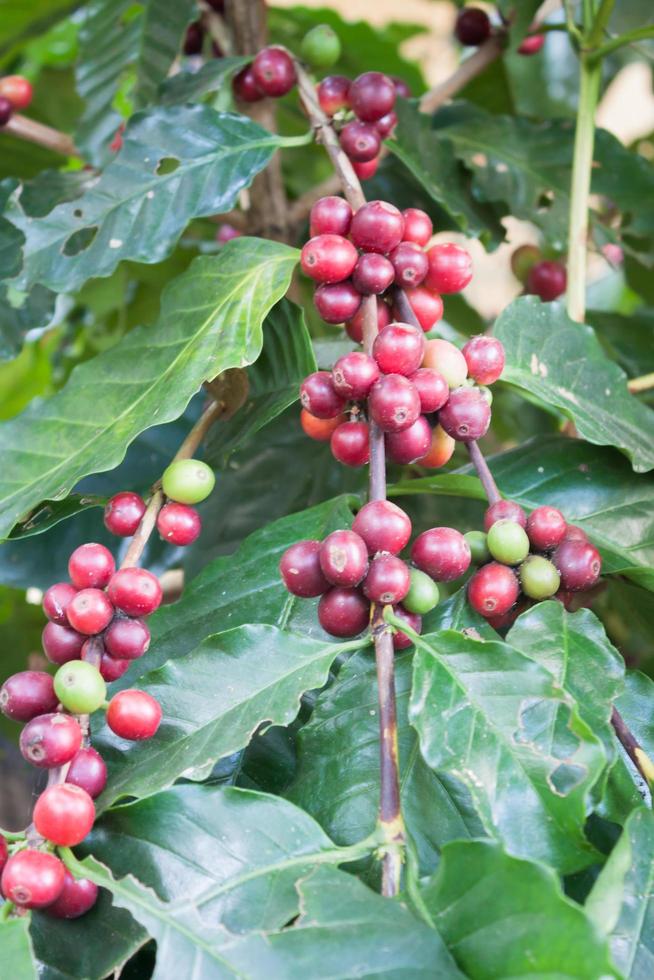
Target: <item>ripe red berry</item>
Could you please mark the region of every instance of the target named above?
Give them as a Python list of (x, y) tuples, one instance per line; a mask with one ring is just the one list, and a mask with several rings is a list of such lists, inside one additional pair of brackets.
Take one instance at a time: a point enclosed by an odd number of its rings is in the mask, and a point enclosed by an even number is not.
[[(413, 288), (405, 289), (405, 294), (418, 321), (423, 331), (428, 332), (443, 316), (443, 302), (440, 296), (421, 286)], [(400, 316), (399, 311), (394, 311), (396, 316)]]
[(83, 747), (76, 753), (71, 762), (67, 773), (65, 782), (79, 787), (86, 791), (92, 799), (100, 795), (106, 784), (107, 778), (107, 770), (104, 761), (98, 752), (91, 747)]
[(14, 110), (14, 108), (10, 100), (3, 96), (0, 96), (0, 127), (6, 125), (10, 120)]
[(256, 80), (251, 64), (243, 68), (233, 79), (232, 86), (235, 98), (240, 101), (252, 103), (262, 99), (264, 95)]
[(3, 896), (9, 901), (22, 908), (42, 908), (53, 903), (61, 893), (65, 879), (65, 869), (63, 863), (52, 854), (30, 849), (20, 851), (9, 858), (2, 873), (1, 886)]
[(374, 555), (378, 552), (388, 552), (392, 554), (398, 554), (408, 543), (411, 533), (412, 525), (408, 516), (402, 509), (388, 500), (370, 501), (364, 505), (354, 519), (352, 529), (363, 538), (370, 554)]
[(468, 584), (468, 598), (470, 603), (475, 611), (486, 618), (502, 616), (508, 612), (517, 600), (519, 592), (519, 588), (517, 576), (511, 568), (496, 562), (492, 562), (483, 566), (473, 575)]
[(357, 120), (352, 120), (344, 125), (339, 134), (339, 139), (341, 147), (347, 156), (353, 161), (363, 163), (371, 161), (378, 156), (381, 146), (381, 136), (374, 125)]
[(587, 542), (588, 538), (587, 534), (579, 527), (574, 525), (567, 525), (563, 540), (579, 540)]
[(150, 632), (146, 624), (140, 619), (116, 617), (107, 629), (103, 638), (106, 649), (109, 655), (119, 660), (124, 659), (132, 660), (141, 657), (147, 650), (150, 643)]
[(394, 206), (384, 201), (376, 200), (363, 205), (355, 214), (352, 220), (350, 233), (353, 243), (359, 248), (365, 251), (387, 254), (393, 251), (402, 239), (404, 228), (404, 220), (400, 211)]
[(312, 206), (310, 214), (310, 233), (312, 237), (325, 234), (347, 236), (349, 232), (352, 218), (352, 208), (346, 200), (337, 196), (328, 196), (320, 199)]
[(66, 610), (69, 604), (78, 591), (70, 583), (61, 582), (53, 585), (48, 588), (44, 595), (42, 605), (44, 613), (50, 621), (62, 625), (68, 625), (68, 621), (66, 615)]
[(367, 161), (361, 161), (351, 160), (352, 168), (360, 181), (365, 181), (374, 177), (378, 169), (379, 163), (379, 156), (377, 156), (372, 159)]
[[(361, 343), (363, 339), (363, 307), (362, 305), (352, 319), (345, 324), (346, 331), (352, 340), (357, 343)], [(388, 305), (381, 299), (377, 296), (376, 300), (377, 316), (377, 327), (378, 331), (382, 330), (384, 326), (391, 322), (391, 314)]]
[(110, 551), (102, 545), (97, 543), (87, 543), (74, 550), (70, 557), (68, 565), (69, 575), (73, 584), (77, 589), (94, 588), (102, 589), (107, 585), (115, 570), (115, 564), (114, 559)]
[(413, 425), (399, 432), (385, 433), (385, 443), (388, 454), (392, 461), (401, 465), (406, 465), (422, 459), (430, 449), (432, 437), (432, 430), (424, 415), (420, 415)]
[(332, 435), (330, 442), (331, 451), (335, 459), (345, 465), (353, 467), (357, 467), (367, 464), (370, 458), (369, 429), (368, 424), (362, 421), (352, 421), (341, 424), (337, 427)]
[(471, 562), (471, 552), (468, 542), (462, 534), (453, 528), (445, 527), (436, 527), (426, 531), (417, 537), (412, 546), (411, 557), (416, 566), (437, 581), (452, 581), (463, 575), (467, 570)]
[(332, 370), (333, 386), (339, 396), (349, 400), (358, 401), (366, 399), (373, 384), (378, 380), (380, 373), (377, 363), (373, 358), (362, 352), (355, 351), (345, 355), (337, 360)]
[(42, 633), (42, 644), (46, 657), (53, 663), (60, 665), (80, 657), (85, 637), (71, 628), (48, 621)]
[(109, 583), (107, 591), (109, 598), (115, 607), (130, 616), (147, 616), (156, 610), (162, 601), (162, 590), (159, 581), (155, 575), (144, 569), (136, 567), (128, 567), (116, 572)]
[(317, 87), (317, 94), (319, 103), (322, 109), (328, 116), (332, 116), (341, 109), (349, 108), (349, 100), (350, 80), (344, 76), (340, 75), (332, 75), (324, 78)]
[(490, 423), (491, 413), (490, 406), (479, 389), (471, 388), (458, 388), (451, 392), (448, 401), (439, 414), (439, 422), (443, 429), (456, 440), (467, 442), (479, 439), (487, 432)]
[(296, 83), (296, 73), (293, 61), (289, 54), (282, 48), (275, 46), (269, 46), (258, 52), (252, 64), (252, 72), (257, 85), (264, 94), (271, 97), (279, 97), (288, 93)]
[(458, 15), (455, 27), (455, 34), (461, 44), (467, 46), (479, 46), (490, 36), (491, 26), (488, 16), (483, 9), (472, 7), (465, 7)]
[(422, 247), (426, 245), (432, 236), (433, 232), (433, 224), (431, 219), (427, 213), (419, 209), (413, 208), (407, 208), (402, 213), (405, 223), (403, 237), (403, 241), (414, 243)]
[(124, 659), (116, 659), (105, 653), (103, 653), (99, 667), (100, 673), (103, 679), (107, 682), (112, 682), (124, 675), (131, 665), (131, 661)]
[(432, 434), (431, 445), (426, 455), (417, 461), (420, 466), (428, 468), (438, 468), (444, 465), (449, 461), (453, 454), (456, 446), (456, 441), (444, 431), (440, 425), (436, 425), (433, 430)]
[(559, 571), (561, 578), (561, 589), (569, 591), (585, 591), (593, 587), (598, 581), (601, 571), (601, 558), (599, 552), (591, 543), (576, 539), (568, 539), (561, 542), (552, 555), (552, 562)]
[(332, 434), (338, 426), (347, 420), (347, 415), (343, 414), (337, 416), (331, 419), (320, 419), (310, 414), (307, 410), (303, 408), (300, 413), (300, 424), (305, 434), (315, 441), (326, 442), (330, 441)]
[(41, 836), (59, 846), (71, 847), (77, 845), (86, 837), (93, 825), (95, 817), (95, 807), (89, 794), (84, 789), (72, 784), (62, 783), (45, 789), (34, 806), (33, 819), (35, 828)]
[(405, 80), (397, 76), (390, 76), (395, 88), (397, 96), (403, 98), (407, 99), (412, 97), (411, 88)]
[(126, 491), (114, 495), (108, 502), (104, 511), (104, 524), (108, 531), (118, 536), (125, 537), (132, 536), (137, 530), (146, 508), (145, 501), (136, 493)]
[(352, 277), (353, 286), (363, 295), (378, 294), (385, 292), (394, 280), (395, 274), (393, 265), (385, 256), (372, 252), (364, 252), (357, 261)]
[(384, 139), (391, 135), (398, 122), (397, 115), (393, 110), (382, 117), (375, 121), (374, 125), (375, 125), (382, 139)]
[(425, 351), (425, 341), (423, 332), (418, 328), (409, 324), (396, 322), (385, 327), (378, 334), (374, 341), (372, 353), (381, 371), (385, 374), (397, 374), (407, 376), (413, 375), (419, 368), (423, 359)]
[(530, 515), (527, 521), (526, 530), (531, 544), (536, 551), (545, 551), (556, 547), (564, 538), (567, 528), (567, 524), (562, 513), (554, 507), (542, 506), (535, 509)]
[(48, 916), (66, 919), (73, 919), (82, 916), (95, 905), (98, 895), (98, 886), (87, 879), (75, 879), (66, 868), (63, 888), (58, 898), (45, 910)]
[(417, 389), (420, 399), (422, 412), (427, 414), (437, 411), (444, 406), (449, 398), (450, 390), (446, 380), (438, 371), (430, 368), (420, 368), (409, 378)]
[(367, 598), (374, 602), (386, 605), (400, 602), (408, 593), (410, 586), (410, 573), (407, 564), (396, 556), (389, 554), (382, 554), (372, 559), (367, 575), (363, 584), (363, 591)]
[(320, 541), (314, 540), (302, 540), (292, 545), (284, 552), (279, 565), (281, 576), (288, 591), (297, 596), (305, 598), (315, 597), (322, 594), (329, 588), (329, 584), (321, 569), (320, 562)]
[(356, 636), (369, 626), (370, 612), (370, 604), (358, 589), (353, 589), (334, 587), (324, 594), (321, 598), (318, 605), (318, 618), (321, 626), (328, 633), (337, 637), (344, 638)]
[(7, 99), (12, 105), (14, 109), (19, 110), (25, 109), (30, 105), (33, 95), (33, 89), (31, 84), (25, 77), (18, 75), (10, 75), (0, 78), (0, 96)]
[(369, 414), (384, 432), (396, 432), (410, 427), (416, 421), (420, 414), (420, 399), (416, 388), (405, 376), (397, 374), (383, 375), (372, 387), (368, 401)]
[(94, 635), (103, 631), (112, 619), (114, 613), (114, 609), (105, 592), (96, 588), (81, 589), (69, 604), (67, 610), (67, 616), (71, 627), (84, 635)]
[(194, 508), (184, 504), (171, 502), (164, 505), (157, 517), (157, 528), (162, 539), (173, 545), (180, 546), (186, 546), (192, 543), (199, 537), (202, 525), (200, 516)]
[(473, 337), (464, 345), (462, 352), (467, 364), (469, 376), (479, 385), (488, 385), (493, 383), (501, 376), (505, 362), (505, 355), (504, 348), (501, 342), (495, 338), (483, 335)]
[(349, 101), (352, 109), (357, 117), (366, 122), (374, 122), (393, 110), (396, 98), (395, 86), (392, 80), (382, 73), (374, 71), (369, 71), (358, 76), (352, 83), (349, 90)]
[(6, 717), (23, 722), (29, 721), (39, 715), (55, 711), (58, 705), (58, 699), (54, 691), (53, 680), (52, 676), (46, 672), (29, 670), (13, 674), (6, 680), (0, 689), (0, 709)]
[(21, 733), (19, 742), (22, 755), (27, 761), (40, 768), (51, 768), (70, 762), (82, 745), (82, 733), (79, 725), (73, 716), (60, 713), (47, 713), (34, 718), (26, 724)]
[(322, 572), (330, 584), (350, 588), (357, 586), (363, 579), (368, 569), (368, 554), (366, 545), (362, 538), (355, 532), (351, 530), (338, 530), (328, 535), (321, 545), (319, 555)]
[(517, 50), (519, 54), (526, 56), (530, 56), (539, 52), (542, 48), (545, 42), (545, 34), (534, 34), (527, 37), (522, 41)]
[[(408, 611), (402, 605), (398, 605), (394, 610), (395, 615), (400, 619), (406, 622), (409, 627), (415, 632), (420, 634), (422, 627), (422, 619), (420, 615)], [(402, 650), (412, 646), (413, 641), (407, 634), (400, 630), (397, 630), (393, 635), (393, 645), (395, 650)]]
[(417, 287), (423, 282), (428, 270), (428, 260), (426, 254), (420, 246), (412, 242), (403, 241), (390, 253), (390, 259), (393, 265), (396, 284), (402, 289)]
[(425, 287), (440, 294), (447, 294), (459, 292), (467, 286), (472, 277), (472, 260), (470, 254), (462, 247), (453, 243), (440, 243), (431, 247), (427, 252), (429, 268), (425, 281)]
[(123, 738), (135, 741), (148, 739), (156, 733), (162, 718), (162, 709), (158, 702), (148, 693), (135, 689), (128, 689), (119, 692), (112, 698), (107, 709), (106, 717), (107, 723), (113, 732)]
[(320, 285), (316, 290), (313, 297), (316, 310), (324, 321), (331, 324), (343, 323), (353, 318), (361, 306), (361, 295), (349, 280), (337, 283)]
[(232, 240), (239, 237), (242, 237), (243, 233), (227, 222), (222, 222), (219, 226), (214, 239), (220, 244), (223, 245)]
[(513, 520), (525, 529), (527, 522), (527, 517), (522, 507), (513, 501), (502, 499), (489, 506), (486, 510), (484, 518), (484, 529), (487, 533), (494, 523), (500, 520)]
[(334, 418), (342, 413), (345, 406), (346, 401), (335, 389), (331, 373), (327, 371), (317, 371), (305, 378), (300, 388), (300, 400), (303, 407), (315, 417), (323, 419)]
[(533, 265), (529, 272), (527, 279), (526, 293), (538, 295), (543, 302), (547, 302), (555, 300), (565, 292), (567, 287), (567, 275), (565, 267), (560, 262), (544, 260)]
[(332, 234), (322, 234), (312, 238), (303, 246), (301, 254), (301, 266), (304, 273), (318, 283), (336, 283), (348, 278), (356, 267), (359, 256), (357, 251), (350, 241), (340, 235)]

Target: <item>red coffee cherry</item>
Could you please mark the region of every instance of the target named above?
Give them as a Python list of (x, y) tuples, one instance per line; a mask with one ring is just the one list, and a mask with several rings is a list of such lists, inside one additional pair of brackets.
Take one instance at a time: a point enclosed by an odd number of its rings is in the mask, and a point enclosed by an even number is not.
[(428, 270), (428, 260), (425, 252), (415, 242), (403, 241), (390, 253), (390, 259), (393, 265), (396, 284), (402, 289), (417, 287), (423, 282)]
[(236, 238), (243, 236), (243, 232), (239, 230), (232, 225), (226, 222), (222, 222), (219, 226), (215, 236), (215, 240), (222, 245)]
[(358, 76), (352, 83), (349, 90), (349, 99), (350, 105), (356, 116), (360, 119), (367, 122), (374, 122), (393, 110), (396, 98), (395, 86), (390, 78), (380, 72), (370, 71)]
[(114, 609), (105, 592), (96, 588), (87, 588), (79, 591), (67, 607), (67, 616), (71, 627), (84, 635), (94, 635), (103, 631), (111, 620), (114, 614)]
[(158, 608), (162, 599), (162, 590), (159, 581), (155, 575), (144, 569), (136, 567), (120, 569), (116, 572), (109, 583), (107, 591), (109, 598), (115, 607), (130, 616), (145, 616), (150, 614)]
[(319, 285), (314, 294), (314, 304), (318, 313), (325, 322), (332, 324), (342, 323), (353, 318), (361, 306), (361, 295), (349, 280), (337, 283)]
[[(405, 294), (418, 321), (424, 332), (428, 332), (443, 316), (443, 303), (441, 297), (421, 286), (415, 288), (405, 289)], [(399, 316), (399, 311), (394, 311), (395, 315)]]
[(327, 591), (329, 584), (321, 569), (320, 562), (320, 552), (321, 542), (316, 540), (302, 540), (291, 546), (284, 552), (279, 565), (281, 576), (288, 591), (297, 596), (307, 598), (318, 596)]
[(194, 542), (200, 536), (202, 525), (200, 515), (193, 507), (180, 503), (170, 502), (163, 506), (157, 517), (157, 528), (162, 539), (173, 545), (180, 546), (186, 546)]
[(140, 619), (116, 617), (107, 629), (103, 638), (106, 649), (109, 655), (119, 660), (123, 659), (132, 660), (140, 657), (149, 649), (150, 639), (150, 632), (146, 624)]
[(494, 383), (501, 375), (504, 368), (505, 360), (504, 348), (501, 342), (495, 338), (483, 335), (473, 337), (464, 345), (462, 352), (467, 364), (469, 376), (479, 385), (489, 385)]
[(46, 788), (34, 806), (33, 819), (35, 828), (41, 836), (59, 846), (71, 847), (80, 843), (87, 835), (92, 828), (95, 817), (95, 807), (89, 794), (84, 789), (72, 784), (63, 783)]
[(402, 465), (406, 465), (422, 459), (430, 449), (432, 438), (432, 430), (425, 416), (421, 414), (412, 426), (399, 432), (385, 433), (385, 443), (388, 454), (392, 461)]
[(361, 161), (351, 160), (352, 168), (360, 181), (365, 181), (370, 179), (376, 174), (379, 164), (379, 156), (377, 156), (372, 159), (367, 161)]
[(412, 526), (408, 515), (396, 505), (386, 500), (368, 502), (364, 505), (355, 517), (352, 529), (363, 538), (370, 554), (374, 555), (378, 552), (388, 552), (392, 554), (398, 554), (408, 543), (411, 533)]
[[(420, 615), (408, 611), (402, 605), (398, 605), (394, 610), (396, 616), (406, 622), (409, 627), (415, 632), (420, 634), (422, 629), (422, 619)], [(405, 633), (398, 629), (393, 635), (393, 645), (395, 650), (402, 650), (412, 646), (414, 641)]]
[(323, 419), (330, 419), (342, 414), (346, 401), (335, 389), (331, 373), (327, 371), (317, 371), (306, 377), (300, 388), (300, 400), (303, 407), (315, 417)]
[(397, 114), (393, 111), (392, 111), (375, 121), (375, 125), (380, 135), (383, 139), (391, 135), (398, 122)]
[(404, 220), (400, 211), (391, 204), (383, 201), (375, 200), (363, 205), (355, 214), (352, 220), (350, 233), (353, 243), (359, 248), (365, 251), (387, 254), (397, 247), (402, 239), (404, 228)]
[(66, 615), (66, 610), (69, 604), (77, 593), (76, 587), (64, 582), (53, 584), (48, 588), (44, 594), (42, 605), (43, 611), (49, 620), (60, 625), (68, 625), (68, 621)]
[(125, 537), (132, 536), (137, 530), (146, 508), (146, 504), (138, 494), (126, 491), (114, 495), (108, 502), (104, 511), (104, 524), (108, 531), (118, 536)]
[(563, 540), (578, 540), (588, 542), (588, 535), (579, 527), (574, 525), (567, 525)]
[(252, 64), (252, 73), (259, 88), (264, 94), (270, 97), (279, 97), (288, 93), (294, 86), (296, 82), (296, 72), (292, 59), (284, 49), (276, 46), (269, 46), (258, 52)]
[(370, 604), (358, 590), (338, 587), (334, 587), (324, 594), (321, 598), (318, 605), (318, 618), (321, 626), (329, 634), (340, 638), (344, 638), (356, 636), (368, 627), (370, 618)]
[(424, 335), (421, 330), (409, 324), (396, 322), (388, 325), (381, 330), (375, 339), (372, 352), (374, 358), (382, 372), (387, 375), (396, 374), (407, 376), (413, 375), (419, 368), (423, 359), (425, 351), (425, 342)]
[(19, 742), (22, 755), (27, 761), (40, 768), (51, 768), (68, 763), (80, 749), (82, 741), (82, 732), (77, 722), (72, 716), (59, 713), (47, 713), (34, 718), (26, 724), (21, 733)]
[(0, 127), (5, 126), (11, 118), (13, 114), (14, 108), (11, 102), (6, 98), (0, 95)]
[(334, 234), (321, 234), (310, 239), (303, 247), (301, 254), (301, 266), (304, 273), (318, 283), (336, 283), (346, 279), (351, 275), (357, 264), (358, 253), (352, 243), (342, 236)]
[(353, 120), (345, 124), (339, 133), (339, 140), (341, 147), (347, 156), (353, 161), (364, 163), (371, 161), (378, 156), (381, 146), (381, 136), (374, 125), (357, 120)]
[(104, 588), (108, 583), (115, 570), (115, 564), (114, 559), (110, 551), (102, 545), (97, 543), (87, 543), (74, 550), (70, 557), (68, 565), (69, 575), (73, 584), (77, 589), (92, 588)]
[(358, 534), (350, 530), (339, 530), (329, 534), (320, 547), (319, 555), (320, 561), (320, 566), (325, 577), (331, 584), (348, 588), (352, 588), (356, 586), (362, 581), (368, 570), (368, 554), (366, 544)]
[(567, 287), (567, 275), (565, 267), (560, 262), (544, 260), (533, 265), (530, 270), (527, 278), (526, 293), (538, 295), (543, 302), (547, 302), (555, 300), (565, 292)]
[(460, 43), (465, 46), (480, 46), (491, 34), (491, 23), (485, 11), (479, 8), (471, 7), (465, 7), (458, 15), (455, 27), (455, 34)]
[(358, 259), (352, 275), (352, 282), (356, 289), (363, 295), (380, 294), (386, 291), (394, 280), (395, 274), (393, 265), (385, 256), (371, 252), (364, 252)]
[(435, 527), (424, 532), (412, 543), (411, 558), (416, 566), (437, 581), (452, 581), (463, 575), (467, 570), (471, 562), (471, 552), (468, 542), (462, 534), (453, 528), (445, 527)]
[(405, 376), (397, 374), (388, 374), (382, 376), (371, 389), (368, 401), (369, 414), (384, 432), (396, 432), (410, 427), (416, 421), (420, 414), (420, 399), (416, 388)]
[(419, 465), (426, 468), (439, 468), (449, 461), (453, 454), (456, 446), (456, 441), (444, 431), (440, 425), (436, 425), (433, 430), (430, 448), (425, 456), (418, 460)]
[(429, 413), (437, 411), (444, 406), (449, 398), (450, 390), (446, 380), (438, 371), (430, 368), (421, 368), (409, 377), (417, 390), (420, 398), (422, 413)]
[(340, 75), (332, 75), (324, 78), (317, 87), (317, 94), (319, 103), (323, 111), (326, 115), (331, 116), (342, 109), (349, 109), (349, 100), (350, 80), (344, 76)]
[(131, 661), (124, 659), (116, 659), (103, 652), (99, 668), (101, 675), (106, 682), (112, 682), (124, 675), (131, 665)]
[(363, 584), (363, 592), (371, 601), (386, 605), (398, 603), (407, 595), (410, 585), (410, 573), (407, 564), (396, 556), (389, 554), (383, 554), (374, 558), (370, 563), (369, 569)]
[(522, 507), (513, 501), (502, 499), (489, 506), (486, 510), (484, 518), (484, 529), (487, 533), (494, 523), (500, 520), (510, 520), (514, 521), (524, 528), (526, 528), (527, 522), (527, 517)]
[(440, 243), (431, 247), (427, 252), (429, 268), (425, 281), (425, 287), (440, 294), (447, 294), (459, 292), (466, 287), (472, 278), (472, 260), (470, 254), (462, 247), (453, 243)]
[(16, 721), (26, 722), (42, 714), (54, 712), (58, 705), (58, 699), (54, 691), (53, 680), (52, 676), (44, 672), (27, 670), (13, 674), (6, 680), (0, 689), (0, 709), (5, 716)]
[(352, 208), (346, 200), (337, 196), (327, 196), (320, 199), (312, 206), (310, 214), (310, 235), (313, 237), (326, 234), (333, 235), (347, 236), (349, 232), (352, 218)]
[(316, 441), (325, 442), (330, 441), (332, 434), (338, 426), (347, 420), (347, 415), (343, 414), (337, 416), (331, 419), (320, 419), (310, 414), (307, 410), (303, 408), (300, 413), (300, 423), (303, 430), (308, 437)]
[(601, 558), (597, 549), (591, 544), (578, 539), (568, 539), (561, 542), (552, 555), (552, 562), (559, 571), (561, 578), (561, 589), (573, 592), (590, 590), (597, 582), (601, 572)]
[(95, 905), (98, 895), (98, 886), (87, 879), (75, 879), (66, 868), (63, 888), (58, 898), (46, 908), (46, 914), (55, 918), (74, 919), (83, 915)]
[(337, 428), (332, 435), (330, 442), (331, 451), (336, 460), (347, 466), (358, 467), (367, 464), (370, 458), (369, 428), (367, 423), (360, 421), (345, 422)]
[(431, 219), (427, 213), (419, 209), (413, 208), (407, 208), (402, 213), (405, 222), (404, 226), (403, 241), (414, 243), (422, 247), (428, 243), (433, 233), (433, 224)]
[(259, 101), (265, 96), (257, 82), (253, 70), (252, 65), (248, 65), (241, 70), (233, 79), (232, 86), (235, 97), (237, 100), (250, 103)]
[[(362, 305), (351, 320), (345, 324), (346, 331), (352, 340), (357, 343), (361, 343), (363, 339), (363, 307)], [(377, 296), (376, 300), (377, 316), (377, 329), (380, 331), (391, 322), (391, 314), (388, 305), (381, 299)]]
[(113, 732), (119, 736), (129, 740), (138, 741), (148, 739), (156, 733), (162, 718), (162, 709), (157, 700), (147, 693), (136, 689), (128, 689), (119, 692), (112, 698), (107, 709), (106, 717), (107, 723)]
[(26, 108), (30, 105), (33, 95), (33, 89), (31, 84), (25, 77), (18, 75), (10, 75), (0, 78), (0, 96), (8, 100), (16, 110), (21, 110)]
[(398, 76), (390, 76), (395, 88), (397, 96), (403, 98), (407, 99), (412, 97), (412, 92), (410, 87), (406, 81)]
[(61, 665), (75, 659), (79, 660), (85, 637), (71, 628), (48, 621), (42, 633), (42, 644), (46, 657), (53, 663)]
[(332, 372), (333, 387), (338, 395), (349, 400), (358, 401), (366, 399), (373, 384), (379, 379), (380, 373), (376, 361), (365, 353), (354, 351), (338, 359), (334, 365)]
[(545, 551), (556, 547), (564, 538), (567, 528), (567, 523), (562, 513), (554, 507), (542, 506), (535, 509), (527, 519), (526, 530), (531, 544), (536, 551)]
[(92, 799), (100, 795), (106, 784), (107, 778), (107, 770), (104, 761), (98, 752), (91, 747), (83, 747), (76, 753), (71, 762), (66, 777), (65, 782), (79, 787), (86, 791)]
[(534, 34), (525, 38), (517, 48), (518, 53), (525, 56), (530, 56), (539, 52), (542, 48), (545, 42), (545, 34)]
[(21, 908), (42, 908), (54, 902), (61, 893), (65, 879), (65, 868), (61, 861), (52, 854), (30, 849), (21, 851), (9, 858), (2, 873), (1, 884), (2, 893), (5, 898)]
[(467, 442), (479, 439), (487, 432), (490, 423), (491, 413), (490, 406), (479, 389), (471, 388), (458, 388), (451, 392), (448, 401), (439, 414), (439, 422), (444, 430), (456, 440)]
[(496, 562), (492, 562), (483, 566), (473, 575), (468, 584), (468, 599), (474, 610), (481, 615), (487, 618), (501, 616), (507, 613), (515, 603), (518, 597), (519, 591), (517, 576), (511, 568)]

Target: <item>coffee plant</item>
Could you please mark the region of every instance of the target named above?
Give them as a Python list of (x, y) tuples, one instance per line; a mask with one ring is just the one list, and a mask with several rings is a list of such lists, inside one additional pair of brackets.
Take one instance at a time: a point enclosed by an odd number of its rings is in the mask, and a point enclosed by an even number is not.
[(595, 124), (603, 93), (654, 55), (652, 11), (638, 0), (424, 6), (448, 12), (459, 68), (431, 89), (402, 45), (425, 28), (397, 21), (382, 28), (348, 20), (345, 3), (318, 10), (236, 0), (32, 0), (7, 8), (0, 23), (0, 508), (1, 708), (0, 963), (12, 980), (415, 977), (649, 979), (654, 971), (654, 690), (650, 624), (654, 609), (654, 346), (654, 175), (647, 132), (629, 146)]

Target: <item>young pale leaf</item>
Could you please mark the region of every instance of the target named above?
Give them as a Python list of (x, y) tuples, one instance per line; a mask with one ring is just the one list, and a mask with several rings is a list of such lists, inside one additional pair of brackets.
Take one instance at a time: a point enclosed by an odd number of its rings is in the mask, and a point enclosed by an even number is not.
[(24, 916), (20, 918), (14, 918), (0, 922), (0, 949), (2, 956), (3, 971), (14, 980), (37, 980), (38, 973), (29, 932), (29, 919)]
[(110, 469), (120, 463), (130, 442), (151, 425), (178, 417), (202, 382), (231, 367), (243, 367), (255, 360), (262, 348), (262, 322), (268, 310), (286, 290), (298, 253), (283, 245), (244, 237), (227, 244), (218, 256), (197, 257), (186, 272), (168, 285), (162, 296), (160, 320), (153, 326), (134, 329), (112, 348), (75, 369), (64, 389), (45, 402), (33, 402), (23, 414), (0, 427), (0, 449), (5, 463), (0, 481), (0, 534), (6, 535), (16, 521), (44, 498), (59, 499), (86, 474)]

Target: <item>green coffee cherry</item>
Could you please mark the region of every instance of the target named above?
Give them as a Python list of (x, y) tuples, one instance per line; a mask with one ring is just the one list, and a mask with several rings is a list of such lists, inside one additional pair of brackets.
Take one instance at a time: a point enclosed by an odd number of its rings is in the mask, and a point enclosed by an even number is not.
[(90, 714), (98, 709), (104, 702), (106, 698), (106, 684), (97, 668), (91, 664), (84, 661), (74, 660), (61, 666), (54, 676), (54, 691), (62, 705), (69, 711), (75, 714)]
[(314, 68), (328, 68), (337, 62), (341, 54), (341, 44), (338, 36), (330, 26), (322, 24), (316, 26), (307, 32), (301, 43), (301, 58)]
[(543, 600), (552, 596), (558, 591), (560, 583), (560, 574), (552, 562), (541, 556), (531, 555), (520, 565), (519, 574), (522, 590), (528, 597), (537, 600)]
[(410, 570), (410, 590), (402, 601), (402, 605), (410, 612), (420, 615), (426, 614), (436, 606), (439, 600), (439, 590), (435, 581), (427, 574), (415, 568)]
[(177, 502), (187, 504), (196, 504), (207, 498), (212, 491), (215, 484), (215, 476), (210, 467), (202, 461), (194, 459), (186, 459), (173, 462), (164, 471), (162, 479), (162, 488), (165, 495), (170, 499)]
[(470, 548), (472, 563), (480, 565), (489, 561), (491, 556), (487, 544), (487, 536), (484, 532), (472, 530), (463, 535)]
[(529, 539), (524, 529), (516, 522), (506, 519), (501, 519), (493, 524), (487, 534), (487, 545), (492, 557), (503, 564), (516, 565), (523, 561), (529, 553)]

